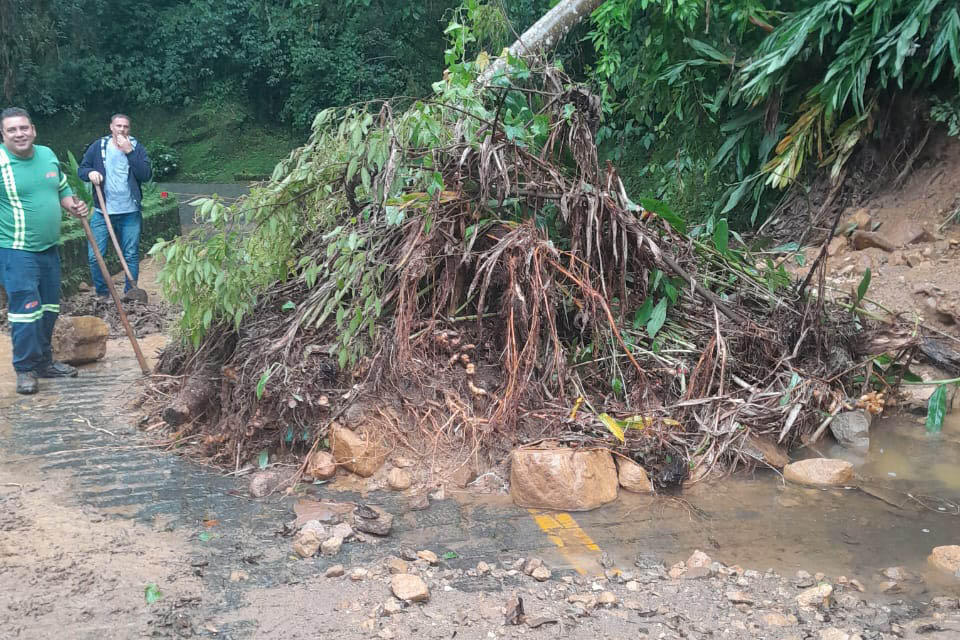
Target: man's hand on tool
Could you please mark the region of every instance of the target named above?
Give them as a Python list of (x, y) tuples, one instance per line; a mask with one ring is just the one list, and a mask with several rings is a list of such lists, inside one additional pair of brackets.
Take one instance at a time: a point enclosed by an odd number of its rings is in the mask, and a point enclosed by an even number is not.
[(88, 214), (88, 208), (85, 202), (75, 196), (69, 196), (61, 199), (61, 204), (73, 217), (80, 218), (86, 217)]
[(96, 171), (90, 171), (88, 175), (89, 180), (92, 184), (97, 185), (101, 185), (103, 181), (103, 177), (102, 174)]

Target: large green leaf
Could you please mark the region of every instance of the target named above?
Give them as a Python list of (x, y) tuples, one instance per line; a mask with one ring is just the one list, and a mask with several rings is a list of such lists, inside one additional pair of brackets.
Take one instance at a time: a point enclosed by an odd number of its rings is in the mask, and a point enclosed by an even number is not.
[(930, 397), (928, 401), (928, 411), (926, 419), (926, 431), (931, 434), (936, 433), (940, 433), (946, 413), (946, 401), (947, 389), (946, 385), (939, 385)]
[(641, 198), (639, 201), (643, 208), (655, 214), (667, 222), (680, 234), (685, 234), (687, 228), (685, 220), (677, 214), (666, 204), (654, 198)]
[(667, 298), (664, 297), (660, 299), (653, 311), (646, 327), (648, 335), (653, 340), (662, 327), (665, 322), (667, 313)]

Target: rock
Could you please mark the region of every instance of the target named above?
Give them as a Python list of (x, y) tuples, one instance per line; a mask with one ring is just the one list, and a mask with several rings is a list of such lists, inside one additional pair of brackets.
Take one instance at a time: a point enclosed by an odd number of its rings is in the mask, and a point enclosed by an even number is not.
[(579, 604), (588, 609), (592, 609), (597, 605), (598, 601), (597, 597), (590, 594), (571, 594), (567, 599), (568, 603), (573, 604)]
[(873, 221), (869, 213), (869, 209), (862, 207), (852, 211), (848, 209), (844, 213), (846, 217), (842, 228), (847, 229), (852, 228), (867, 231), (871, 230)]
[(320, 548), (321, 542), (315, 531), (310, 529), (300, 530), (293, 543), (293, 550), (302, 558), (308, 558), (314, 556)]
[(797, 622), (795, 621), (791, 621), (790, 618), (781, 613), (776, 612), (772, 612), (763, 616), (763, 620), (767, 626), (777, 628), (791, 626)]
[(893, 581), (900, 582), (916, 582), (920, 580), (919, 576), (906, 568), (901, 566), (893, 566), (885, 569), (881, 572), (883, 576)]
[(533, 570), (530, 575), (539, 582), (543, 582), (548, 580), (552, 577), (552, 572), (548, 568), (544, 566), (540, 566)]
[(727, 600), (733, 604), (740, 604), (753, 605), (755, 602), (754, 598), (742, 591), (729, 591), (725, 593)]
[(696, 550), (688, 559), (685, 564), (688, 569), (695, 568), (710, 568), (713, 560), (705, 553), (699, 550)]
[(884, 581), (878, 584), (878, 588), (882, 593), (889, 594), (893, 594), (897, 593), (902, 592), (902, 589), (898, 583), (894, 581)]
[(465, 463), (454, 470), (450, 477), (450, 481), (452, 485), (460, 489), (466, 488), (476, 477), (476, 473), (469, 463)]
[(859, 580), (855, 579), (850, 579), (849, 584), (859, 592), (862, 593), (866, 590), (863, 584)]
[(938, 609), (955, 609), (960, 608), (960, 603), (957, 598), (938, 596), (931, 599), (931, 604)]
[(417, 552), (417, 557), (427, 562), (432, 565), (436, 565), (439, 560), (437, 555), (433, 552), (429, 550), (422, 550)]
[(640, 592), (640, 583), (635, 580), (632, 581), (628, 581), (625, 585), (626, 591), (635, 592)]
[(73, 365), (85, 364), (100, 360), (106, 355), (106, 347), (109, 336), (109, 326), (100, 318), (93, 316), (60, 316), (57, 321), (51, 341), (51, 345), (54, 359)]
[(846, 237), (841, 235), (833, 238), (828, 245), (827, 252), (827, 256), (833, 257), (842, 253), (848, 244)]
[(687, 568), (683, 574), (683, 578), (687, 580), (692, 580), (706, 578), (712, 576), (712, 571), (710, 567), (703, 567), (700, 566)]
[(249, 575), (246, 571), (240, 570), (235, 570), (231, 572), (231, 573), (229, 578), (231, 582), (241, 582), (249, 580)]
[(676, 580), (683, 576), (686, 572), (686, 566), (682, 563), (677, 563), (670, 568), (668, 572), (668, 576), (672, 579)]
[(805, 590), (795, 597), (800, 609), (814, 609), (822, 607), (828, 608), (833, 594), (833, 587), (828, 584), (822, 584)]
[(352, 527), (348, 523), (342, 522), (335, 525), (330, 531), (330, 537), (338, 537), (345, 541), (347, 541), (355, 537), (355, 533)]
[(786, 449), (769, 439), (755, 436), (751, 436), (746, 440), (743, 452), (757, 460), (770, 466), (776, 468), (781, 469), (790, 462)]
[(343, 539), (339, 537), (335, 536), (330, 538), (329, 538), (321, 543), (320, 548), (322, 555), (327, 556), (333, 556), (339, 553), (343, 543)]
[(517, 506), (574, 511), (590, 510), (617, 499), (618, 483), (616, 467), (611, 454), (604, 450), (575, 450), (563, 448), (549, 449), (515, 449), (511, 458), (511, 476), (510, 493)]
[(300, 528), (300, 532), (312, 531), (318, 539), (325, 539), (327, 537), (326, 527), (318, 520), (309, 520)]
[(477, 564), (476, 570), (478, 575), (482, 576), (490, 572), (491, 568), (489, 564), (482, 561)]
[(266, 496), (273, 492), (279, 485), (281, 481), (281, 475), (274, 471), (259, 471), (252, 474), (249, 485), (249, 491), (251, 495), (256, 498), (261, 498)]
[(430, 596), (429, 590), (423, 579), (418, 576), (407, 574), (395, 574), (391, 580), (391, 591), (399, 600), (411, 602), (424, 602), (428, 600)]
[(382, 613), (385, 616), (391, 616), (403, 612), (403, 603), (395, 598), (390, 598), (383, 604)]
[(847, 448), (862, 451), (868, 450), (870, 441), (869, 430), (872, 419), (870, 414), (861, 410), (839, 412), (830, 425), (831, 431), (839, 444)]
[(852, 475), (853, 465), (847, 461), (825, 458), (815, 458), (794, 462), (785, 466), (783, 473), (785, 479), (794, 483), (817, 486), (826, 485), (842, 485), (848, 483)]
[(388, 452), (375, 437), (363, 429), (358, 432), (353, 431), (341, 426), (332, 426), (329, 437), (332, 455), (337, 465), (342, 466), (354, 473), (363, 477), (369, 477), (379, 469), (386, 460)]
[(524, 574), (528, 575), (532, 575), (533, 571), (539, 567), (544, 566), (542, 560), (538, 558), (529, 558), (523, 565), (522, 570)]
[(617, 600), (616, 596), (612, 592), (608, 591), (602, 591), (597, 597), (597, 606), (612, 606), (616, 604)]
[(416, 463), (413, 459), (405, 457), (398, 457), (393, 460), (393, 466), (404, 469), (413, 467)]
[(875, 232), (864, 231), (856, 230), (851, 237), (851, 243), (854, 249), (859, 251), (871, 248), (876, 248), (888, 252), (893, 252), (897, 246), (889, 241), (883, 236)]
[(619, 485), (625, 490), (636, 493), (654, 493), (654, 488), (645, 469), (638, 464), (625, 458), (618, 457), (616, 461), (618, 474)]
[(388, 484), (391, 489), (397, 491), (402, 491), (408, 489), (412, 484), (412, 478), (409, 472), (404, 469), (398, 468), (392, 468), (388, 474), (387, 479)]
[(316, 479), (323, 480), (327, 480), (333, 477), (336, 473), (336, 464), (334, 458), (329, 452), (323, 451), (315, 451), (310, 457), (307, 468), (306, 473)]
[(406, 561), (394, 556), (389, 556), (385, 562), (385, 565), (390, 574), (394, 574), (407, 573), (409, 568), (407, 561)]
[(325, 571), (324, 576), (328, 578), (340, 577), (344, 575), (345, 571), (343, 564), (338, 564), (330, 567)]
[(940, 570), (952, 574), (958, 574), (960, 571), (960, 545), (948, 545), (934, 548), (928, 558), (929, 563)]
[(924, 227), (920, 222), (899, 216), (896, 221), (888, 225), (884, 225), (880, 231), (887, 242), (895, 247), (900, 247), (905, 245), (922, 243), (935, 241), (935, 237), (928, 231)]
[(377, 514), (377, 518), (365, 518), (360, 515), (360, 509), (354, 509), (353, 520), (353, 527), (355, 530), (379, 536), (384, 536), (388, 535), (392, 527), (393, 515), (377, 507), (368, 507)]
[(352, 570), (349, 575), (350, 580), (357, 582), (361, 581), (369, 576), (369, 572), (366, 568), (358, 567)]
[(851, 640), (851, 635), (837, 628), (830, 627), (825, 629), (821, 629), (819, 632), (819, 640)]

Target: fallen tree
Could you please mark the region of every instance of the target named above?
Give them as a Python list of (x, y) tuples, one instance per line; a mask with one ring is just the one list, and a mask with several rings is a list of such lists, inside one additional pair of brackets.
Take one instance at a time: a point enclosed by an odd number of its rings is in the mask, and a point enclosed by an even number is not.
[(491, 63), (483, 54), (477, 61), (453, 65), (431, 99), (414, 101), (399, 113), (396, 100), (318, 113), (309, 142), (279, 164), (271, 180), (231, 208), (209, 199), (198, 208), (215, 233), (198, 233), (154, 248), (167, 261), (161, 276), (170, 299), (183, 305), (182, 333), (189, 348), (168, 350), (161, 363), (166, 397), (176, 391), (176, 381), (202, 375), (214, 379), (215, 396), (198, 400), (196, 384), (188, 384), (190, 407), (206, 407), (188, 426), (203, 436), (210, 455), (237, 464), (262, 448), (324, 443), (330, 423), (345, 416), (373, 423), (395, 443), (420, 451), (501, 451), (520, 443), (546, 439), (613, 447), (656, 470), (684, 461), (699, 474), (757, 462), (758, 443), (793, 445), (842, 407), (856, 318), (813, 297), (798, 296), (783, 268), (733, 248), (723, 223), (708, 236), (691, 234), (683, 217), (656, 200), (631, 200), (613, 166), (599, 164), (594, 136), (600, 115), (597, 97), (542, 60), (508, 57), (484, 84), (476, 81)]

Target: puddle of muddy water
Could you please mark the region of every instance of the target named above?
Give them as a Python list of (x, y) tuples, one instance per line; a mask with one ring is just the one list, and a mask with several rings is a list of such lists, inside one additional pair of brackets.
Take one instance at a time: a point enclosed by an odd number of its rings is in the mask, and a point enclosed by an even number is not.
[[(849, 458), (857, 465), (857, 482), (871, 489), (871, 494), (852, 487), (821, 489), (784, 484), (779, 474), (768, 471), (697, 485), (677, 497), (650, 497), (622, 492), (616, 503), (591, 512), (572, 514), (581, 528), (625, 570), (629, 570), (638, 555), (671, 563), (685, 559), (695, 549), (702, 549), (718, 561), (762, 570), (770, 567), (786, 576), (801, 570), (859, 579), (871, 590), (883, 579), (878, 573), (889, 566), (903, 566), (923, 576), (926, 584), (905, 587), (916, 592), (926, 588), (960, 593), (960, 580), (936, 572), (926, 564), (932, 547), (960, 543), (960, 516), (955, 505), (960, 504), (960, 415), (952, 415), (939, 437), (928, 437), (915, 416), (885, 418), (874, 423), (870, 452), (859, 458), (838, 446), (819, 447), (824, 455)], [(567, 561), (599, 570), (599, 553), (585, 548), (562, 550)], [(801, 457), (817, 454), (798, 451)]]

